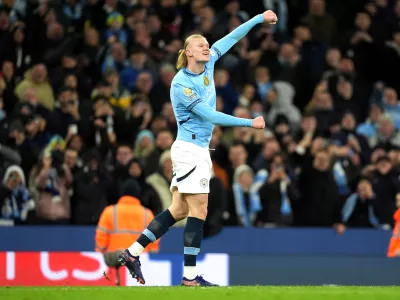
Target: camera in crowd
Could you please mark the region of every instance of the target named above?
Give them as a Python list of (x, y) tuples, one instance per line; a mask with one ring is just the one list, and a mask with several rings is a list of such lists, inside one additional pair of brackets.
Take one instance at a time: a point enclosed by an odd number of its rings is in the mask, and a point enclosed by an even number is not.
[(59, 177), (64, 177), (65, 173), (64, 166), (63, 168), (64, 160), (64, 155), (62, 151), (58, 150), (54, 150), (51, 152), (52, 166), (56, 171)]

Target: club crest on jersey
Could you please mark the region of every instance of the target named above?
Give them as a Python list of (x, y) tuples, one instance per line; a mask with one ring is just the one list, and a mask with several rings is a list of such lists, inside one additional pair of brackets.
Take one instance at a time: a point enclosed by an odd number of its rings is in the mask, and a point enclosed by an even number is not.
[(204, 85), (207, 86), (208, 86), (210, 82), (209, 81), (208, 77), (206, 76), (204, 76)]
[(204, 178), (200, 180), (200, 185), (202, 188), (206, 188), (208, 185), (208, 179)]
[(190, 88), (186, 88), (185, 86), (184, 90), (184, 94), (187, 96), (191, 96), (193, 92)]

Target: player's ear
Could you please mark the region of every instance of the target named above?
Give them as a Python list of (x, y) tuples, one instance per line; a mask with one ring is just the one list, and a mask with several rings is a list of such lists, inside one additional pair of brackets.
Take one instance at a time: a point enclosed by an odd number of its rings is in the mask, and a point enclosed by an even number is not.
[(186, 49), (185, 52), (187, 57), (192, 57), (193, 55), (189, 49)]

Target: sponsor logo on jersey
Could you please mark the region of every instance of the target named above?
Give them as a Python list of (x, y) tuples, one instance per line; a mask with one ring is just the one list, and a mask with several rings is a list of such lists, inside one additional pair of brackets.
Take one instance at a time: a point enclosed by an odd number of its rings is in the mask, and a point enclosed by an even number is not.
[(185, 86), (184, 90), (184, 94), (187, 96), (191, 96), (193, 92), (190, 88), (186, 88)]
[(193, 100), (197, 98), (197, 94), (195, 93), (193, 93), (190, 97), (189, 95), (189, 100)]

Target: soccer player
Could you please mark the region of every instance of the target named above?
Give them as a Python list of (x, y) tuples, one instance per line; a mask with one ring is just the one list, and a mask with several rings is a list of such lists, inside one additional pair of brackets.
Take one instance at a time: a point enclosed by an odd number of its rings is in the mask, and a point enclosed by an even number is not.
[(174, 78), (171, 85), (170, 96), (178, 126), (177, 138), (171, 148), (171, 155), (174, 175), (171, 183), (172, 203), (168, 209), (157, 215), (133, 245), (121, 253), (120, 262), (127, 267), (133, 277), (142, 284), (146, 283), (141, 270), (139, 256), (145, 247), (162, 236), (178, 221), (188, 217), (184, 233), (184, 272), (181, 286), (214, 286), (196, 272), (196, 257), (200, 251), (203, 232), (203, 225), (207, 215), (207, 210), (210, 174), (212, 166), (208, 147), (212, 136), (214, 125), (226, 126), (249, 127), (260, 129), (265, 127), (264, 118), (246, 119), (233, 117), (216, 111), (216, 92), (213, 79), (214, 66), (215, 62), (256, 25), (265, 22), (273, 25), (278, 21), (275, 13), (269, 10), (252, 18), (218, 41), (210, 48), (206, 39), (200, 35), (191, 35), (185, 40), (184, 49), (180, 50), (177, 65), (179, 71)]

